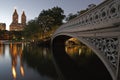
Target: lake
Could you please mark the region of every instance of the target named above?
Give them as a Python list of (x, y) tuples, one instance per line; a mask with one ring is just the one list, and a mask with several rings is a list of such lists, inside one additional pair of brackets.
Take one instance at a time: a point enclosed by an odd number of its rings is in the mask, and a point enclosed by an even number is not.
[(55, 68), (53, 64), (52, 59), (51, 52), (49, 48), (43, 47), (31, 46), (27, 45), (24, 43), (0, 43), (0, 80), (56, 80), (57, 78), (57, 76)]
[(112, 79), (109, 73), (104, 65), (101, 61), (94, 53), (91, 49), (87, 48), (87, 46), (83, 45), (78, 45), (59, 47), (59, 46), (54, 49), (53, 51), (51, 50), (52, 48), (40, 46), (32, 45), (25, 43), (20, 43), (16, 42), (12, 43), (8, 42), (0, 42), (0, 80), (112, 80)]

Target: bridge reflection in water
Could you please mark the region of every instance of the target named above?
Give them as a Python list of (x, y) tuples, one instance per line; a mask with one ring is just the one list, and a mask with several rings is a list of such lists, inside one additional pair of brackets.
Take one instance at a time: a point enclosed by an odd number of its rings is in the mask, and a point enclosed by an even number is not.
[(61, 78), (62, 76), (63, 80), (112, 80), (112, 79), (108, 71), (105, 66), (100, 59), (96, 56), (94, 52), (84, 44), (80, 42), (76, 39), (64, 36), (60, 36), (56, 38), (55, 38), (53, 42), (53, 49), (52, 47), (53, 51), (54, 63), (56, 64), (57, 70), (58, 73), (60, 78)]

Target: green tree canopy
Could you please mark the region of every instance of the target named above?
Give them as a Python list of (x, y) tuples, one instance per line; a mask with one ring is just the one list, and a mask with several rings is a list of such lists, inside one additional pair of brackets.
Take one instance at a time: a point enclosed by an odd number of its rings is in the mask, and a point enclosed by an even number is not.
[(65, 18), (64, 11), (65, 10), (63, 10), (59, 7), (53, 7), (52, 9), (44, 10), (39, 14), (38, 18), (40, 18), (42, 16), (48, 16), (53, 18), (54, 20), (53, 25), (61, 25), (64, 18)]

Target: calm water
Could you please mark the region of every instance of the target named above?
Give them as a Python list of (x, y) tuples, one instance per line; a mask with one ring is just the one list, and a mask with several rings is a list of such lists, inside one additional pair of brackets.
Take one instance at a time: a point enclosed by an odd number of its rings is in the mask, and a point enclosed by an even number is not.
[(107, 70), (103, 64), (97, 56), (88, 48), (84, 45), (65, 46), (55, 47), (53, 51), (53, 53), (51, 53), (51, 51), (49, 48), (45, 47), (32, 46), (21, 43), (9, 43), (11, 44), (5, 43), (6, 44), (0, 43), (0, 80), (112, 80)]
[(54, 44), (53, 53), (54, 58), (58, 68), (60, 79), (62, 76), (64, 80), (112, 80), (112, 79), (108, 71), (103, 63), (97, 55), (89, 48), (84, 44), (80, 43), (81, 44), (73, 44), (73, 43), (69, 45), (66, 45), (64, 48), (64, 42), (62, 43)]
[(57, 75), (53, 64), (52, 62), (52, 58), (50, 53), (50, 49), (48, 48), (42, 47), (38, 47), (24, 46), (24, 44), (19, 44), (15, 43), (5, 44), (1, 43), (0, 46), (0, 80), (55, 80), (57, 79)]

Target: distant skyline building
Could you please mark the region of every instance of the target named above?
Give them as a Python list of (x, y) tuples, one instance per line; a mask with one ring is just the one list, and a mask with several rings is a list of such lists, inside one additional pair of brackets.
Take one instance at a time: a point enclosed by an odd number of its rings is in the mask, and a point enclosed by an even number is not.
[(10, 31), (21, 31), (25, 28), (26, 24), (26, 16), (24, 11), (22, 12), (21, 19), (21, 23), (18, 23), (18, 19), (19, 21), (18, 16), (19, 16), (16, 9), (15, 9), (13, 14), (12, 17), (12, 22), (9, 27), (10, 29)]
[(6, 30), (6, 24), (4, 23), (0, 23), (0, 30)]

